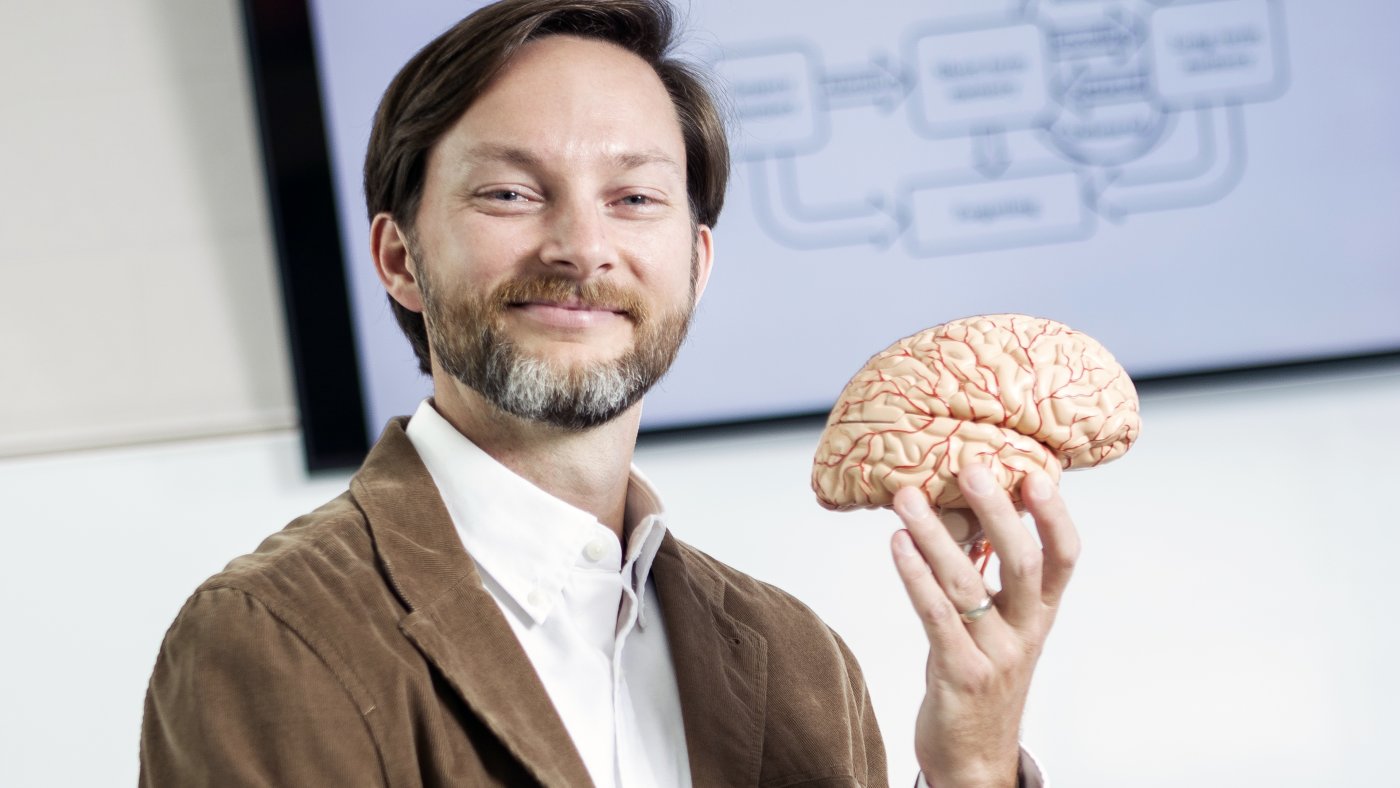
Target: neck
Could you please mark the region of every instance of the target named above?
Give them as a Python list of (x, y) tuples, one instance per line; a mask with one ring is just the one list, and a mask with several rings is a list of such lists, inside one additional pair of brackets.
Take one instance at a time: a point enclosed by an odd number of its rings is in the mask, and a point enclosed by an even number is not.
[(498, 462), (546, 492), (593, 515), (622, 540), (627, 489), (640, 416), (640, 402), (606, 424), (588, 430), (574, 431), (523, 419), (501, 411), (470, 388), (435, 371), (433, 406), (451, 425)]

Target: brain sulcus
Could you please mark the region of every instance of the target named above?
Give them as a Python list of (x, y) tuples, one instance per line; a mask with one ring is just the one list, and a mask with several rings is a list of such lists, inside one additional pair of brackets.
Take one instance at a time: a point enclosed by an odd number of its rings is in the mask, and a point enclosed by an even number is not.
[(1133, 383), (1111, 354), (1093, 338), (1052, 320), (1005, 313), (951, 321), (903, 339), (870, 359), (845, 387), (831, 413), (814, 458), (812, 485), (822, 506), (838, 510), (890, 506), (895, 490), (909, 485), (921, 488), (935, 508), (967, 507), (955, 481), (960, 470), (971, 463), (987, 463), (1018, 507), (1020, 483), (1031, 469), (1041, 468), (1057, 482), (1063, 470), (1096, 466), (1122, 456), (1138, 436), (1140, 425), (1138, 398)]

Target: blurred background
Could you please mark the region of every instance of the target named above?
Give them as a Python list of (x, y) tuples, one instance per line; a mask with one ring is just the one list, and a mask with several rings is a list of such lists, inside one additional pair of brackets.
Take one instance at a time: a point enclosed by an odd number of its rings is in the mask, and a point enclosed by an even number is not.
[[(0, 584), (10, 621), (0, 661), (0, 785), (130, 785), (135, 779), (143, 694), (164, 631), (193, 587), (290, 519), (342, 492), (351, 469), (310, 470), (287, 322), (242, 8), (233, 0), (0, 3), (0, 72), (9, 77), (0, 131), (0, 224), (6, 285), (0, 303), (0, 529), (6, 547)], [(1400, 363), (1391, 347), (1370, 346), (1364, 357), (1144, 383), (1142, 440), (1123, 461), (1062, 481), (1085, 542), (1085, 554), (1038, 672), (1023, 737), (1058, 786), (1360, 785), (1389, 783), (1388, 747), (1400, 734), (1392, 707), (1400, 684), (1389, 664), (1400, 640), (1387, 618), (1400, 596), (1387, 580), (1400, 545), (1393, 483), (1400, 471)], [(821, 419), (803, 417), (644, 435), (636, 462), (658, 485), (680, 538), (801, 598), (845, 637), (863, 664), (887, 741), (893, 784), (913, 782), (912, 730), (927, 645), (889, 562), (887, 542), (898, 521), (886, 511), (836, 515), (817, 508), (807, 483)], [(1331, 253), (1250, 279), (1192, 268), (1192, 285), (1170, 295), (1123, 272), (1127, 306), (1093, 333), (1115, 350), (1116, 326), (1140, 311), (1139, 328), (1163, 347), (1209, 337), (1208, 307), (1326, 300), (1340, 279), (1383, 307), (1341, 311), (1299, 355), (1315, 359), (1332, 338), (1394, 330), (1400, 317), (1400, 226), (1349, 214), (1253, 216), (1256, 236), (1298, 233)], [(798, 373), (793, 359), (764, 362), (772, 377), (836, 385), (772, 415), (811, 413), (872, 353), (909, 331), (965, 313), (905, 312), (874, 338), (843, 349), (819, 373)], [(750, 358), (743, 341), (699, 338), (738, 318), (740, 280), (724, 281), (723, 256), (696, 328), (697, 349)], [(1323, 155), (1304, 145), (1254, 147), (1246, 179), (1198, 216), (1226, 215), (1284, 163)], [(1353, 90), (1372, 111), (1327, 121), (1340, 128), (1394, 128), (1397, 96), (1359, 68)], [(1062, 255), (1095, 242), (1134, 251), (1122, 216), (1050, 247)], [(1363, 191), (1398, 179), (1390, 158), (1358, 158), (1344, 183)], [(785, 237), (768, 226), (768, 242), (792, 255), (860, 252)], [(753, 196), (755, 144), (737, 173), (730, 211)], [(1013, 137), (972, 163), (996, 169), (1021, 150)], [(905, 219), (910, 257), (931, 256), (916, 216)], [(1265, 343), (1292, 331), (1277, 320), (1251, 323)], [(1345, 3), (1350, 17), (1394, 13), (1379, 3)], [(1036, 312), (1037, 292), (1017, 292), (1015, 305)], [(675, 398), (668, 421), (684, 424), (685, 403)], [(411, 366), (387, 373), (421, 386)], [(1347, 148), (1327, 141), (1327, 156), (1345, 160)], [(1296, 73), (1287, 96), (1309, 96)], [(1289, 31), (1317, 28), (1292, 16)]]

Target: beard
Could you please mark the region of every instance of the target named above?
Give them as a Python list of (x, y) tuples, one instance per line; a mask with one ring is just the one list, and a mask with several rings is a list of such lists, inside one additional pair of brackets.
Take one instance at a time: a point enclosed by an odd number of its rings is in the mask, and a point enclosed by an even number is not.
[[(668, 371), (688, 331), (694, 304), (695, 270), (693, 258), (690, 297), (683, 307), (664, 313), (654, 312), (637, 293), (608, 282), (581, 283), (566, 277), (538, 274), (507, 280), (488, 293), (452, 298), (439, 295), (427, 260), (414, 253), (419, 263), (419, 281), (430, 348), (442, 370), (473, 390), (498, 409), (525, 420), (542, 423), (571, 431), (582, 431), (607, 423), (635, 404)], [(633, 324), (634, 343), (617, 359), (565, 365), (529, 355), (504, 333), (506, 310), (529, 301), (576, 301), (585, 306), (624, 312)]]

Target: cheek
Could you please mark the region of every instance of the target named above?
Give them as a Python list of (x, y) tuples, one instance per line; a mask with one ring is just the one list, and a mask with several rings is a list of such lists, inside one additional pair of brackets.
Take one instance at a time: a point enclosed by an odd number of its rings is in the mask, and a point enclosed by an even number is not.
[(634, 249), (640, 250), (637, 275), (645, 281), (668, 291), (679, 289), (688, 293), (695, 251), (693, 240), (688, 229), (680, 233), (668, 233), (660, 237), (655, 234), (638, 239)]
[(433, 263), (440, 268), (448, 268), (453, 279), (464, 286), (475, 283), (490, 283), (509, 276), (516, 272), (519, 261), (525, 259), (531, 250), (529, 233), (518, 227), (503, 226), (487, 222), (463, 223), (443, 247), (443, 254), (433, 257)]

